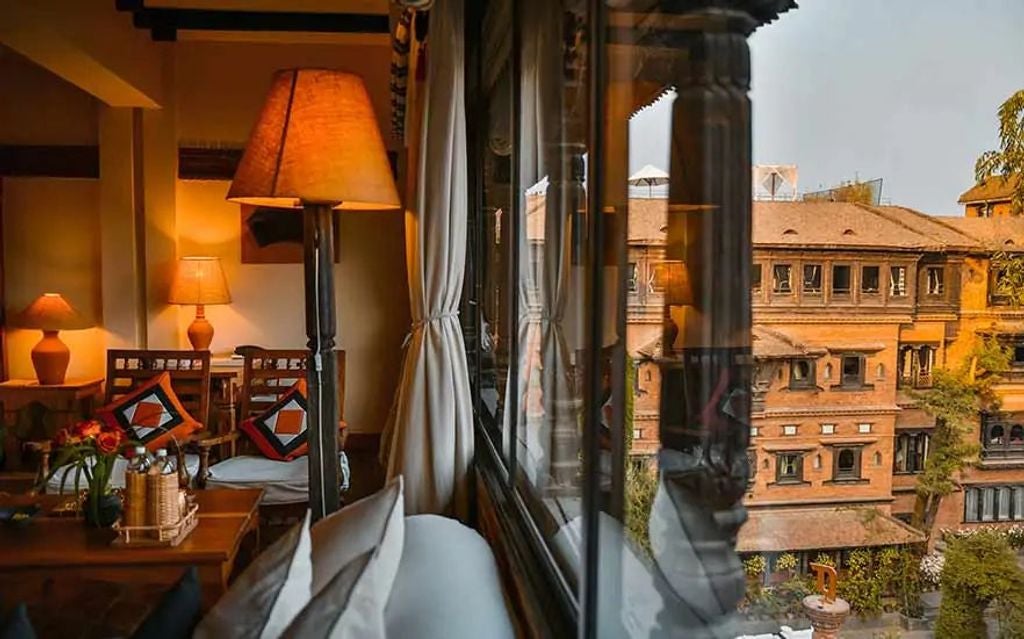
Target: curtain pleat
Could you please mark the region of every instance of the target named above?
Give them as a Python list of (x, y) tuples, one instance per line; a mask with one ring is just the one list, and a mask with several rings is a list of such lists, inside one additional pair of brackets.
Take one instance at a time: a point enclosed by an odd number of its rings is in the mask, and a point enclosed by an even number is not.
[(467, 228), (466, 137), (464, 105), (463, 57), (463, 0), (435, 0), (431, 13), (427, 82), (410, 93), (411, 109), (415, 109), (410, 128), (410, 188), (406, 218), (407, 264), (413, 324), (406, 345), (401, 377), (392, 414), (383, 434), (381, 452), (388, 479), (404, 474), (406, 514), (437, 513), (465, 518), (468, 512), (468, 472), (473, 453), (473, 433), (467, 360), (460, 323), (457, 314), (463, 284)]

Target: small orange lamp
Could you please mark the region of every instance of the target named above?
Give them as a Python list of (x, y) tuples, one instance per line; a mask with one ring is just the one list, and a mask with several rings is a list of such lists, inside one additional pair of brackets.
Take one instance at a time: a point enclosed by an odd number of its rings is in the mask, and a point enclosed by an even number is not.
[(58, 337), (59, 330), (81, 327), (81, 317), (73, 307), (58, 293), (45, 293), (32, 302), (20, 315), (20, 325), (26, 328), (42, 329), (43, 337), (31, 351), (31, 357), (39, 384), (44, 385), (59, 385), (64, 383), (70, 359), (70, 350)]
[(187, 332), (191, 344), (194, 350), (200, 351), (209, 350), (214, 334), (213, 325), (205, 318), (205, 305), (221, 305), (231, 303), (231, 298), (219, 258), (213, 257), (185, 257), (179, 260), (170, 292), (169, 302), (173, 304), (196, 306), (196, 315)]
[[(665, 317), (665, 337), (663, 346), (664, 352), (675, 352), (680, 333), (680, 324), (685, 324), (685, 307), (693, 304), (693, 294), (687, 265), (681, 261), (664, 261), (657, 265), (655, 272), (655, 280), (664, 291)], [(673, 307), (680, 308), (681, 317), (678, 322), (672, 315)]]

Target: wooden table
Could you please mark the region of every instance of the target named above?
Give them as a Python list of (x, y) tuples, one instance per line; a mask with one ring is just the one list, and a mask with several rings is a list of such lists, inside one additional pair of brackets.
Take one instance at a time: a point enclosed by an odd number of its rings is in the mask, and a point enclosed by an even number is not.
[(88, 583), (101, 582), (143, 587), (158, 592), (177, 581), (187, 566), (196, 565), (202, 585), (204, 611), (209, 609), (227, 589), (244, 541), (253, 534), (254, 548), (258, 548), (258, 506), (262, 489), (229, 490), (197, 490), (196, 497), (199, 508), (199, 525), (186, 540), (175, 548), (113, 548), (110, 543), (114, 537), (113, 531), (87, 528), (80, 519), (46, 515), (68, 497), (59, 495), (23, 495), (0, 497), (0, 505), (39, 503), (45, 510), (30, 524), (21, 528), (0, 525), (0, 600), (7, 605), (20, 601), (28, 602), (33, 617), (50, 615), (50, 606), (57, 608), (52, 614), (66, 613), (67, 603), (53, 600), (50, 595), (55, 592), (72, 592)]

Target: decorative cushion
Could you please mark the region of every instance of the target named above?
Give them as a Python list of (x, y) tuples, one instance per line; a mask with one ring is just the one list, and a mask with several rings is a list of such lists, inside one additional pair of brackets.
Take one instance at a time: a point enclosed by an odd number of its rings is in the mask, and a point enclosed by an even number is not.
[(272, 460), (289, 461), (308, 453), (306, 386), (305, 380), (299, 380), (274, 404), (264, 412), (242, 422), (239, 429), (248, 435), (263, 455)]
[(188, 568), (176, 584), (164, 594), (157, 606), (147, 617), (132, 635), (133, 639), (189, 639), (201, 615), (201, 589), (196, 566)]
[(400, 561), (404, 540), (404, 479), (400, 476), (391, 480), (379, 491), (344, 508), (316, 523), (311, 532), (314, 562), (313, 593), (317, 594), (354, 558), (366, 552), (378, 549), (373, 560), (381, 589), (382, 600), (386, 601)]
[[(300, 503), (308, 501), (308, 458), (304, 456), (291, 461), (284, 462), (271, 460), (261, 456), (245, 455), (226, 459), (210, 467), (207, 482), (207, 488), (264, 488), (262, 504), (277, 504)], [(348, 489), (350, 474), (347, 456), (341, 451), (339, 458), (341, 481), (340, 490), (344, 491)]]
[(197, 639), (277, 639), (310, 600), (312, 575), (310, 531), (310, 515), (308, 510), (304, 521), (292, 529), (256, 558), (200, 623), (193, 636)]
[(383, 611), (386, 601), (379, 600), (373, 592), (372, 565), (373, 551), (368, 551), (349, 562), (298, 615), (282, 635), (283, 639), (359, 639), (365, 637), (384, 637)]
[[(76, 492), (76, 470), (69, 465), (59, 469), (51, 475), (46, 484), (46, 493), (51, 494)], [(129, 460), (119, 455), (114, 463), (111, 473), (110, 484), (111, 489), (123, 489), (125, 485), (125, 472), (129, 464)], [(195, 478), (199, 471), (200, 459), (198, 455), (192, 454), (185, 454), (185, 461), (186, 472), (190, 478)], [(86, 489), (87, 480), (83, 472), (79, 480), (79, 489)], [(172, 465), (176, 471), (177, 456), (172, 454), (169, 458)], [(90, 457), (84, 462), (91, 467), (95, 459)]]
[(0, 639), (36, 639), (37, 636), (28, 616), (26, 605), (22, 603), (15, 607), (7, 616), (0, 625)]
[(455, 520), (435, 515), (416, 515), (405, 518), (404, 545), (397, 575), (385, 609), (385, 636), (456, 639), (512, 639), (517, 636), (506, 602), (496, 561), (489, 545), (477, 532)]
[(192, 433), (201, 429), (202, 425), (190, 416), (183, 406), (172, 388), (170, 374), (163, 372), (132, 392), (116, 400), (97, 412), (97, 416), (110, 424), (121, 427), (132, 438), (138, 441), (150, 451), (165, 447), (167, 443), (173, 440), (182, 441)]
[(382, 490), (321, 520), (312, 530), (313, 598), (282, 636), (290, 638), (355, 639), (365, 637), (385, 637), (384, 613), (401, 557), (404, 540), (404, 502), (402, 478), (398, 477), (387, 484)]

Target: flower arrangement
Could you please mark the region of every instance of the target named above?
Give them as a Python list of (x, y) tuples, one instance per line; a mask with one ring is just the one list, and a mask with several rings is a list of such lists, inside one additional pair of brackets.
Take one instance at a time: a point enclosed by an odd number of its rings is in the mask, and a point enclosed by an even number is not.
[[(105, 526), (112, 524), (120, 513), (119, 500), (111, 494), (110, 480), (118, 454), (129, 442), (125, 432), (119, 428), (97, 420), (86, 420), (59, 431), (53, 441), (56, 452), (50, 477), (61, 472), (61, 493), (69, 479), (73, 476), (75, 491), (81, 490), (81, 480), (84, 476), (87, 490), (85, 508), (86, 519), (95, 525)], [(117, 507), (112, 503), (117, 500)]]
[(949, 542), (957, 539), (961, 539), (975, 535), (984, 532), (993, 532), (1000, 536), (1004, 537), (1011, 547), (1016, 550), (1021, 550), (1024, 546), (1024, 525), (1019, 524), (1001, 525), (988, 524), (970, 528), (956, 529), (942, 529), (940, 533), (943, 540)]
[(764, 556), (759, 554), (756, 554), (749, 557), (743, 561), (744, 571), (748, 578), (758, 578), (763, 575), (767, 567), (767, 562)]
[(799, 565), (799, 560), (797, 556), (791, 553), (786, 552), (779, 555), (775, 562), (775, 566), (778, 571), (794, 571)]
[(934, 588), (939, 588), (942, 573), (945, 563), (945, 557), (943, 554), (932, 552), (922, 558), (920, 564), (920, 572), (926, 584)]

